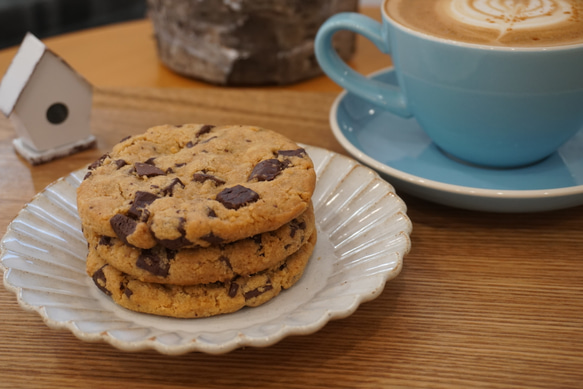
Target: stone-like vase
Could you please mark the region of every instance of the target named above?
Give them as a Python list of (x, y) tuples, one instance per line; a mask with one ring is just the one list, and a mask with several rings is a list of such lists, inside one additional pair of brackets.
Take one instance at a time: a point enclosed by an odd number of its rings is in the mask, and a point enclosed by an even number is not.
[[(165, 65), (179, 74), (220, 85), (254, 85), (289, 84), (321, 74), (313, 49), (313, 40), (321, 24), (336, 12), (357, 11), (359, 0), (148, 0), (148, 14), (153, 23), (160, 58)], [(335, 36), (335, 46), (340, 56), (345, 60), (351, 59), (355, 46), (355, 35), (343, 30)]]

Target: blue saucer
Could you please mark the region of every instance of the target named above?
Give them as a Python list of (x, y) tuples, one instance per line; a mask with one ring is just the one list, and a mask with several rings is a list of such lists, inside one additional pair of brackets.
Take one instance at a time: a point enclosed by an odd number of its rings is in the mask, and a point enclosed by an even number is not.
[[(459, 208), (496, 212), (530, 212), (554, 210), (583, 204), (583, 130), (552, 155), (539, 163), (525, 167), (510, 169), (494, 169), (477, 167), (449, 158), (436, 147), (414, 119), (404, 119), (383, 110), (350, 93), (342, 92), (335, 101), (330, 111), (330, 122), (334, 135), (346, 150), (357, 159), (376, 170), (398, 189), (427, 200)], [(392, 67), (373, 74), (369, 77), (383, 82), (397, 84)]]

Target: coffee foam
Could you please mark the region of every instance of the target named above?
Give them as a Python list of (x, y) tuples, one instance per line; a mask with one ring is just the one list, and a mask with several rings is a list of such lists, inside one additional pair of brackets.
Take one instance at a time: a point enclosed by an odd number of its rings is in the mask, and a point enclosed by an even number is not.
[[(541, 28), (559, 26), (569, 20), (573, 12), (573, 8), (568, 1), (554, 0), (520, 1), (486, 0), (451, 0), (449, 6), (444, 9), (445, 13), (453, 19), (466, 24), (494, 30), (502, 37), (510, 31), (521, 29)], [(444, 1), (440, 3), (448, 3)]]
[(400, 23), (420, 31), (441, 37), (472, 43), (480, 43), (505, 46), (553, 46), (583, 42), (583, 1), (579, 0), (390, 0), (386, 2), (387, 12)]

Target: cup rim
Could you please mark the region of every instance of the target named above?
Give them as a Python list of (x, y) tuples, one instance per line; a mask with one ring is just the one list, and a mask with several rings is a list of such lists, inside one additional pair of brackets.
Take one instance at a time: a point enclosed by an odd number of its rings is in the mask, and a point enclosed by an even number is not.
[(386, 4), (391, 0), (384, 0), (381, 4), (381, 13), (384, 20), (397, 28), (411, 35), (428, 40), (433, 41), (451, 46), (465, 47), (480, 50), (488, 51), (511, 52), (535, 52), (558, 51), (566, 51), (578, 48), (583, 48), (583, 43), (578, 43), (565, 45), (549, 46), (527, 47), (515, 47), (499, 46), (464, 42), (451, 39), (442, 38), (419, 31), (406, 26), (394, 19), (388, 14)]

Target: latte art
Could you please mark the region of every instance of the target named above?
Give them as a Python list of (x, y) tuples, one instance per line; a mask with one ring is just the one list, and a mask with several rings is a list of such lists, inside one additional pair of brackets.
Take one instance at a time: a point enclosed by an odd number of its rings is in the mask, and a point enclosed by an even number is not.
[[(566, 22), (572, 17), (573, 9), (569, 1), (559, 0), (529, 0), (519, 1), (497, 0), (452, 0), (449, 5), (452, 19), (474, 26), (479, 26), (488, 29), (496, 30), (501, 38), (508, 32), (520, 29), (542, 28), (556, 26)], [(445, 5), (445, 1), (440, 2)]]
[(556, 46), (583, 42), (583, 0), (387, 0), (385, 9), (393, 19), (411, 28), (443, 38), (472, 43), (507, 46)]

